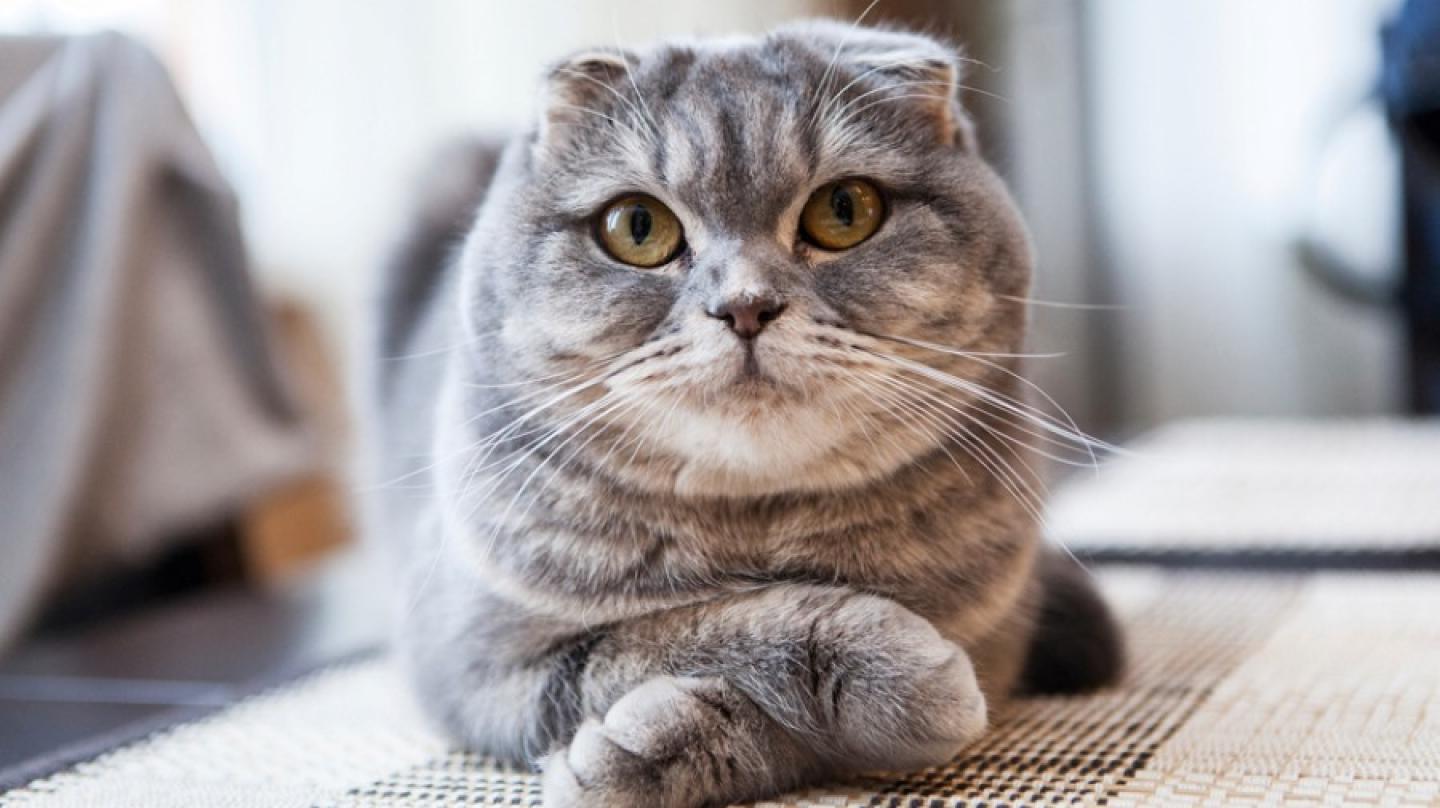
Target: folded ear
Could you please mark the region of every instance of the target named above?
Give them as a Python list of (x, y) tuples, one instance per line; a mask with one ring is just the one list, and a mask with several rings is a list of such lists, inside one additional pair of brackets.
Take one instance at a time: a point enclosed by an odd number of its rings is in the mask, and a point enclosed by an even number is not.
[[(889, 81), (892, 85), (888, 92), (899, 103), (906, 103), (923, 114), (930, 123), (941, 142), (971, 150), (974, 145), (973, 125), (960, 104), (959, 93), (962, 73), (958, 58), (935, 54), (899, 51), (890, 53), (867, 55), (856, 63), (860, 69), (873, 72), (879, 82)], [(872, 101), (886, 97), (878, 92)]]
[(634, 57), (625, 51), (604, 49), (583, 51), (553, 65), (546, 75), (542, 97), (538, 132), (541, 146), (559, 146), (595, 129), (603, 129), (617, 120), (619, 114), (616, 110), (618, 101), (624, 98), (626, 75)]
[(824, 25), (820, 28), (821, 40), (834, 40), (836, 59), (845, 69), (833, 72), (822, 91), (842, 94), (831, 106), (836, 114), (884, 116), (898, 110), (929, 126), (940, 142), (974, 152), (976, 145), (973, 123), (959, 101), (964, 61), (958, 50), (927, 36), (900, 32)]

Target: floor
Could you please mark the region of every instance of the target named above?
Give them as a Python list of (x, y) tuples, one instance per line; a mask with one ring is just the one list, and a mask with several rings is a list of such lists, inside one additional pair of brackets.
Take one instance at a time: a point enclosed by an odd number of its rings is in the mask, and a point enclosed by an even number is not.
[(74, 632), (29, 641), (0, 660), (0, 771), (174, 712), (179, 717), (194, 716), (230, 703), (262, 682), (379, 645), (385, 625), (358, 558), (344, 558), (268, 592), (238, 588), (186, 598), (158, 608)]

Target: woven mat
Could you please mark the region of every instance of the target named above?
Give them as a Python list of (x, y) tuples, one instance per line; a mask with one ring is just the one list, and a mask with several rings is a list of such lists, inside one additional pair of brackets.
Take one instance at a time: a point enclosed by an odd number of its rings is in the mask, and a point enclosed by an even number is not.
[[(1100, 577), (1128, 628), (1134, 666), (1124, 686), (1089, 697), (1024, 700), (1009, 707), (988, 735), (950, 765), (901, 776), (868, 775), (761, 804), (772, 808), (890, 806), (925, 808), (1007, 804), (1141, 805), (1274, 803), (1440, 805), (1440, 575), (1317, 575), (1304, 576), (1117, 570)], [(421, 720), (397, 674), (383, 658), (322, 671), (201, 721), (164, 731), (0, 797), (4, 806), (295, 806), (538, 805), (537, 778), (449, 748)]]
[(1440, 560), (1440, 420), (1322, 420), (1239, 419), (1190, 421), (1163, 428), (1127, 447), (1133, 452), (1104, 462), (1098, 473), (1082, 470), (1056, 489), (1047, 516), (1051, 536), (1084, 557), (1162, 560), (1167, 555), (1252, 554), (1330, 556), (1343, 563), (1351, 556), (1393, 557), (1403, 567), (1408, 559)]

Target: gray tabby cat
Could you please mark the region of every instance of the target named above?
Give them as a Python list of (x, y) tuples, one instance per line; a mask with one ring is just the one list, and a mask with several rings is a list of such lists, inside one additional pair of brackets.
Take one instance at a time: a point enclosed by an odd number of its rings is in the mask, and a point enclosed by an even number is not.
[[(1025, 446), (1083, 439), (1024, 406), (1014, 360), (1022, 342), (1031, 258), (1025, 232), (1004, 187), (978, 156), (971, 126), (957, 101), (961, 58), (929, 37), (808, 22), (755, 38), (684, 42), (643, 52), (585, 52), (552, 69), (537, 123), (499, 154), (482, 146), (449, 154), (416, 230), (389, 276), (374, 368), (374, 464), (368, 523), (405, 586), (398, 640), (426, 707), (459, 741), (487, 755), (541, 765), (547, 806), (701, 806), (759, 798), (808, 782), (870, 769), (904, 769), (942, 763), (981, 734), (996, 704), (1020, 686), (1070, 691), (1108, 683), (1120, 670), (1120, 643), (1104, 606), (1074, 566), (1039, 548)], [(447, 241), (463, 233), (463, 250), (447, 257)]]

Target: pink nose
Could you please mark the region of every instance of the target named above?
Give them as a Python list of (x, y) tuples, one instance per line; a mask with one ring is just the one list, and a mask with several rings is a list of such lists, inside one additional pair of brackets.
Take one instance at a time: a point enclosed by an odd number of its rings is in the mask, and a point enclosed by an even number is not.
[(706, 310), (709, 316), (722, 320), (740, 339), (749, 340), (755, 338), (771, 322), (778, 318), (786, 307), (784, 303), (773, 299), (761, 297), (732, 300), (712, 309)]

